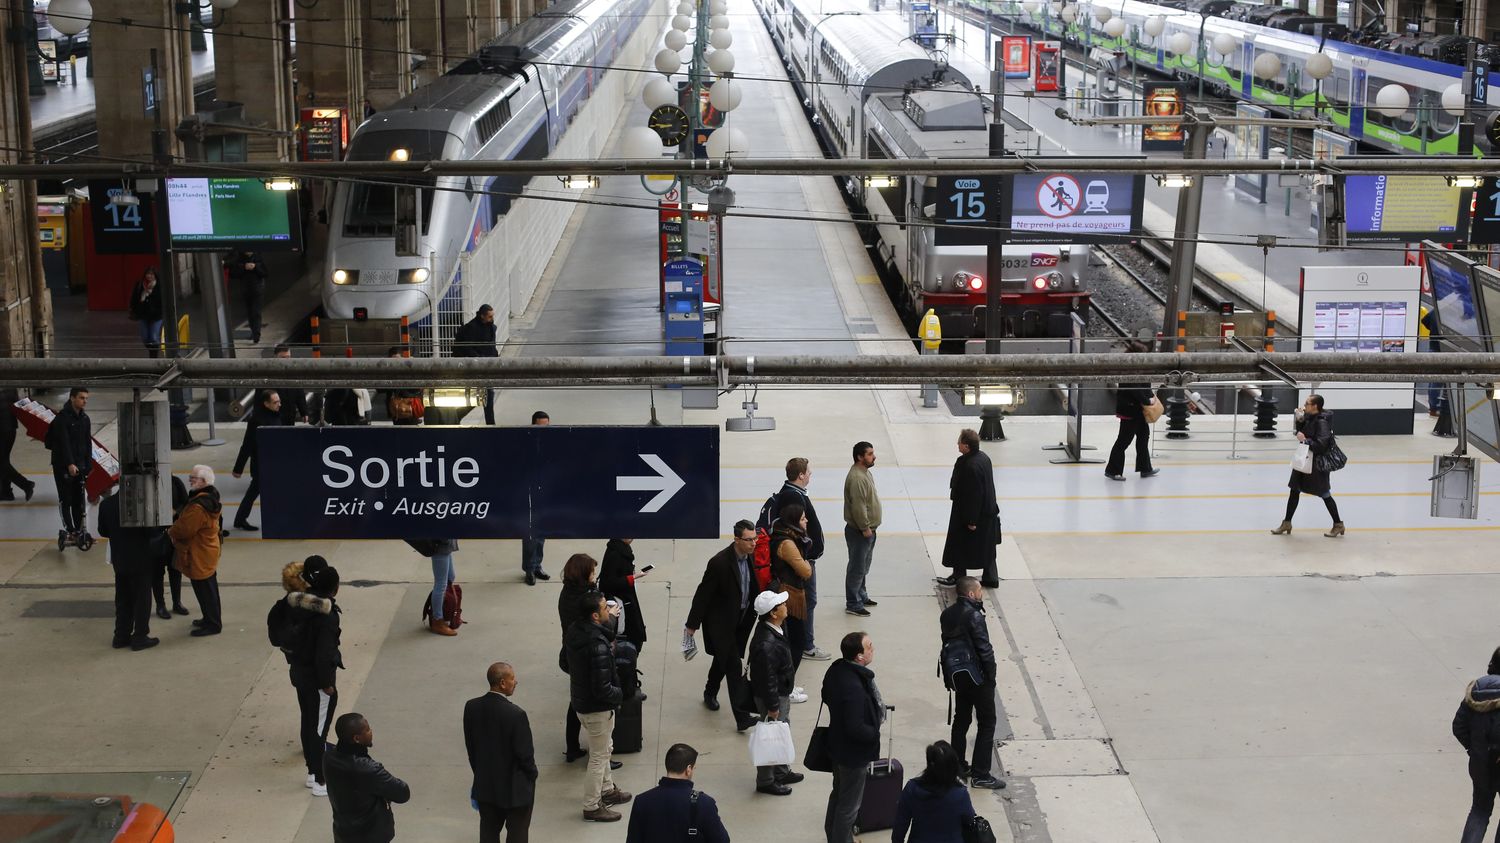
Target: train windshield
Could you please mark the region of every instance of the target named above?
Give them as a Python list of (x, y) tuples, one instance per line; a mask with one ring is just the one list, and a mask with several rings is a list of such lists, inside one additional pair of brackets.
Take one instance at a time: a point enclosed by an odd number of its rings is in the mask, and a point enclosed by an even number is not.
[[(391, 160), (393, 151), (407, 149), (407, 157), (411, 162), (444, 159), (444, 146), (449, 136), (446, 132), (421, 130), (389, 130), (362, 133), (353, 140), (347, 161), (378, 161)], [(393, 184), (358, 181), (353, 185), (348, 198), (344, 235), (350, 237), (387, 237), (394, 235), (395, 193)], [(431, 221), (436, 176), (416, 176), (403, 182), (421, 186), (422, 232), (426, 234)]]

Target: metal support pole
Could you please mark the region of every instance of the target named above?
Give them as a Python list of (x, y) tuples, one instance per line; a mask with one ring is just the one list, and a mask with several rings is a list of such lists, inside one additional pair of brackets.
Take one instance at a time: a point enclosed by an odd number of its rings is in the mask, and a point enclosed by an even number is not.
[[(996, 232), (991, 235), (986, 248), (986, 282), (985, 349), (987, 354), (1000, 354), (1002, 349), (1003, 321), (1001, 307), (1001, 280), (1004, 274), (1003, 245), (1000, 234)], [(991, 74), (991, 85), (994, 102), (992, 121), (989, 125), (989, 144), (988, 153), (991, 158), (1004, 157), (1004, 76), (1001, 56), (995, 56)], [(1005, 441), (1002, 414), (999, 406), (981, 406), (980, 438), (985, 441)], [(998, 200), (999, 180), (992, 180), (996, 185), (990, 198), (992, 204)], [(997, 215), (991, 214), (990, 219), (996, 219)]]
[[(1192, 281), (1196, 258), (1196, 252), (1204, 185), (1204, 179), (1200, 176), (1193, 178), (1191, 185), (1183, 189), (1178, 201), (1172, 253), (1172, 264), (1169, 274), (1169, 296), (1164, 313), (1163, 334), (1169, 336), (1176, 335), (1176, 313), (1190, 309), (1192, 294)], [(1207, 111), (1195, 108), (1191, 113), (1194, 118), (1187, 126), (1189, 137), (1185, 157), (1191, 159), (1206, 159), (1207, 141), (1214, 128), (1214, 121)]]

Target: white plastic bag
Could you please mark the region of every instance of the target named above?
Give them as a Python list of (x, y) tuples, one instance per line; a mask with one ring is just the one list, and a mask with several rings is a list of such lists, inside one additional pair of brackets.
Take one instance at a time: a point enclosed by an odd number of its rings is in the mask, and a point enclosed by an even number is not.
[(791, 765), (795, 760), (795, 751), (789, 725), (786, 721), (776, 720), (774, 721), (762, 721), (752, 728), (749, 735), (749, 747), (752, 764), (758, 767), (762, 766)]
[(1291, 460), (1291, 466), (1294, 471), (1306, 474), (1311, 474), (1314, 469), (1314, 459), (1309, 443), (1299, 443), (1298, 447)]

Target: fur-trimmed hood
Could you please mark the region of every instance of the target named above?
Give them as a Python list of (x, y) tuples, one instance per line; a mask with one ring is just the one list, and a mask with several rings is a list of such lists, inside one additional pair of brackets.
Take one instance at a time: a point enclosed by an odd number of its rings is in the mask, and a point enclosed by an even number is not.
[(281, 574), (283, 587), (286, 592), (305, 592), (307, 584), (302, 577), (304, 566), (303, 561), (294, 561), (283, 567)]
[(325, 615), (332, 614), (334, 603), (332, 599), (317, 596), (307, 592), (295, 591), (287, 594), (285, 600), (290, 607)]
[(1467, 687), (1463, 703), (1474, 712), (1487, 713), (1500, 710), (1500, 676), (1494, 675), (1486, 675), (1470, 683)]

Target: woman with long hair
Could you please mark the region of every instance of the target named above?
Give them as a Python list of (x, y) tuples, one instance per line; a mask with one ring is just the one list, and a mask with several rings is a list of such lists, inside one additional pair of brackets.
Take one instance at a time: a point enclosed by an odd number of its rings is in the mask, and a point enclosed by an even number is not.
[(1317, 469), (1317, 457), (1328, 452), (1335, 445), (1332, 412), (1325, 410), (1323, 397), (1312, 393), (1296, 413), (1295, 428), (1298, 442), (1309, 446), (1314, 458), (1312, 472), (1304, 473), (1293, 469), (1288, 484), (1290, 491), (1283, 522), (1271, 533), (1275, 535), (1286, 535), (1292, 531), (1292, 520), (1302, 494), (1309, 494), (1321, 497), (1334, 524), (1324, 536), (1334, 538), (1344, 535), (1345, 527), (1331, 492), (1330, 471)]
[(155, 266), (145, 270), (142, 277), (133, 287), (128, 307), (130, 318), (139, 324), (140, 338), (150, 358), (156, 358), (159, 354), (164, 309)]
[(928, 746), (926, 752), (926, 768), (922, 774), (906, 784), (899, 800), (891, 839), (895, 843), (963, 843), (963, 822), (975, 814), (968, 791), (959, 779), (960, 765), (958, 755), (950, 743), (940, 740)]

